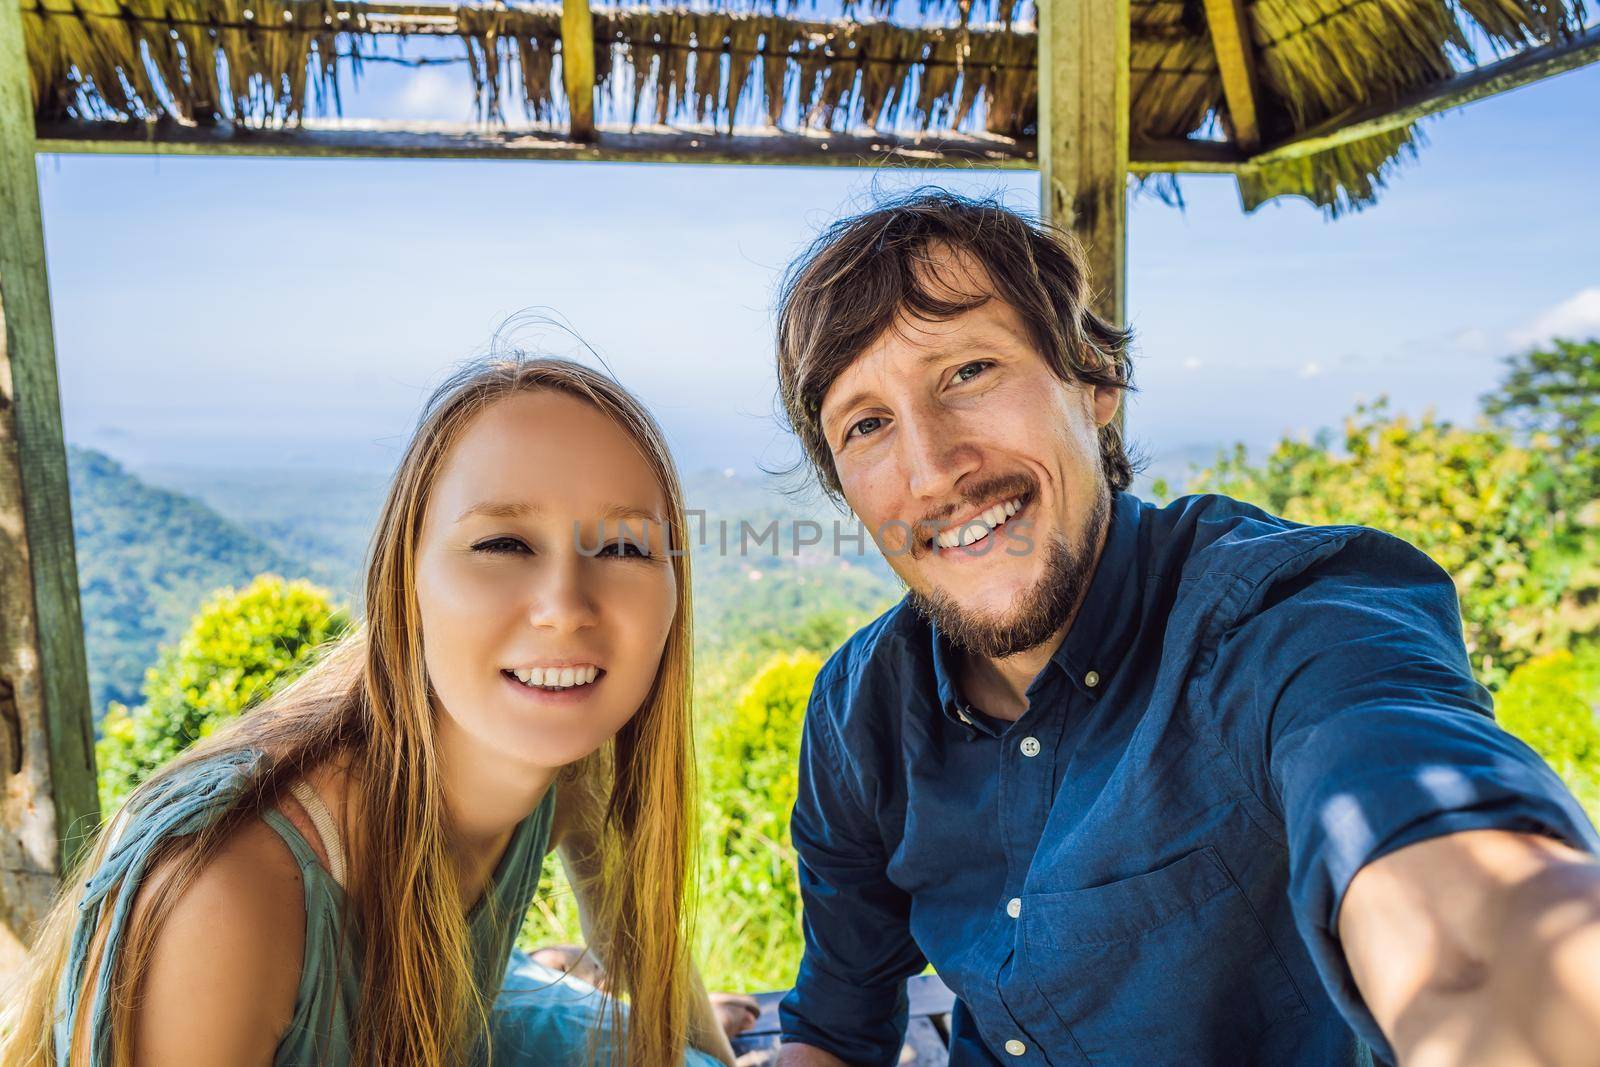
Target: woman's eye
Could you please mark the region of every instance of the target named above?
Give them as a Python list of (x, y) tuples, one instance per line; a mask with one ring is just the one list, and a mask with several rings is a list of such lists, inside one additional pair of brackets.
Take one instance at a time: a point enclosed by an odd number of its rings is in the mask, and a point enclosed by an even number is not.
[(981, 369), (986, 369), (994, 365), (993, 361), (975, 361), (962, 366), (956, 371), (955, 378), (959, 381), (971, 381), (977, 374), (966, 374), (966, 372), (975, 368)]
[(472, 545), (475, 551), (484, 552), (492, 554), (513, 554), (530, 551), (525, 543), (515, 538), (507, 537), (497, 537)]
[(864, 436), (875, 431), (884, 420), (879, 417), (867, 417), (853, 424), (847, 432), (845, 439), (847, 443), (853, 436)]
[(639, 542), (627, 539), (617, 540), (602, 547), (601, 553), (614, 555), (620, 558), (630, 558), (649, 559), (654, 557)]

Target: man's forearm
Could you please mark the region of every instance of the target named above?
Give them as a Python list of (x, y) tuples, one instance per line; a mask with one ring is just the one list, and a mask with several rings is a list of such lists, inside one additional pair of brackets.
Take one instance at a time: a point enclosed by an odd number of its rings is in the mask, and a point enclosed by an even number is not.
[(1552, 841), (1487, 830), (1441, 838), (1400, 850), (1363, 871), (1351, 885), (1340, 934), (1364, 999), (1405, 1067), (1591, 1067), (1600, 1048), (1600, 867), (1591, 858)]
[(780, 1049), (775, 1067), (850, 1067), (845, 1062), (832, 1054), (808, 1045), (785, 1043)]
[(1600, 1044), (1600, 871), (1588, 863), (1557, 866), (1518, 886), (1506, 903), (1493, 950), (1481, 961), (1482, 971), (1468, 976), (1460, 988), (1427, 987), (1397, 1021), (1397, 1050), (1405, 1067), (1535, 1067), (1586, 1067), (1595, 1063)]

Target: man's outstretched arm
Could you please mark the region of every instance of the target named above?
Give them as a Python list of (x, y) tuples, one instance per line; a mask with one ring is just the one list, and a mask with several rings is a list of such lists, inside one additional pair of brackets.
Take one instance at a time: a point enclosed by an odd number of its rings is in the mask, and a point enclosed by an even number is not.
[(1338, 917), (1338, 934), (1361, 995), (1405, 1067), (1559, 1067), (1594, 1064), (1600, 1056), (1600, 862), (1548, 837), (1500, 830), (1476, 830), (1436, 837), (1398, 850), (1367, 865), (1352, 880)]
[[(1225, 633), (1210, 673), (1209, 701), (1260, 804), (1281, 819), (1289, 854), (1289, 895), (1297, 926), (1327, 992), (1358, 1035), (1384, 1058), (1404, 1065), (1562, 1063), (1538, 1053), (1519, 1059), (1483, 1043), (1522, 1033), (1531, 1040), (1590, 1025), (1558, 989), (1575, 965), (1589, 983), (1600, 983), (1600, 959), (1587, 947), (1600, 902), (1594, 856), (1600, 856), (1600, 836), (1571, 792), (1530, 747), (1494, 724), (1492, 695), (1474, 678), (1462, 638), (1458, 599), (1450, 576), (1415, 548), (1387, 535), (1365, 530), (1298, 575), (1257, 591), (1251, 615)], [(1587, 1063), (1600, 1062), (1599, 1036), (1589, 1039)], [(1538, 1019), (1529, 1013), (1545, 1002), (1565, 1005)]]

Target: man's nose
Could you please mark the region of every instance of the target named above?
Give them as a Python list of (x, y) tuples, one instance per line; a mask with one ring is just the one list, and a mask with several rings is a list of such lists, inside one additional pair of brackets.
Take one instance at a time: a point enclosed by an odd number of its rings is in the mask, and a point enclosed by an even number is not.
[(902, 419), (899, 438), (902, 465), (908, 491), (919, 500), (942, 502), (951, 495), (954, 485), (979, 465), (978, 448), (947, 421), (926, 415), (915, 415)]

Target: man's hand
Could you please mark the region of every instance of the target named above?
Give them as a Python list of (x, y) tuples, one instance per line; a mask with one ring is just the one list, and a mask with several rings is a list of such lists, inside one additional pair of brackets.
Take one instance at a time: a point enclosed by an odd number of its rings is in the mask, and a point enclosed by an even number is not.
[(709, 996), (710, 1003), (725, 1033), (730, 1040), (753, 1026), (760, 1016), (760, 1006), (754, 998), (739, 994), (711, 992)]
[(1338, 933), (1360, 993), (1404, 1067), (1522, 1067), (1592, 1066), (1600, 1053), (1600, 865), (1591, 857), (1544, 836), (1487, 830), (1452, 834), (1411, 845), (1369, 864), (1351, 881), (1338, 918)]
[(846, 1062), (831, 1054), (811, 1046), (794, 1044), (784, 1044), (780, 1049), (775, 1067), (850, 1067)]

